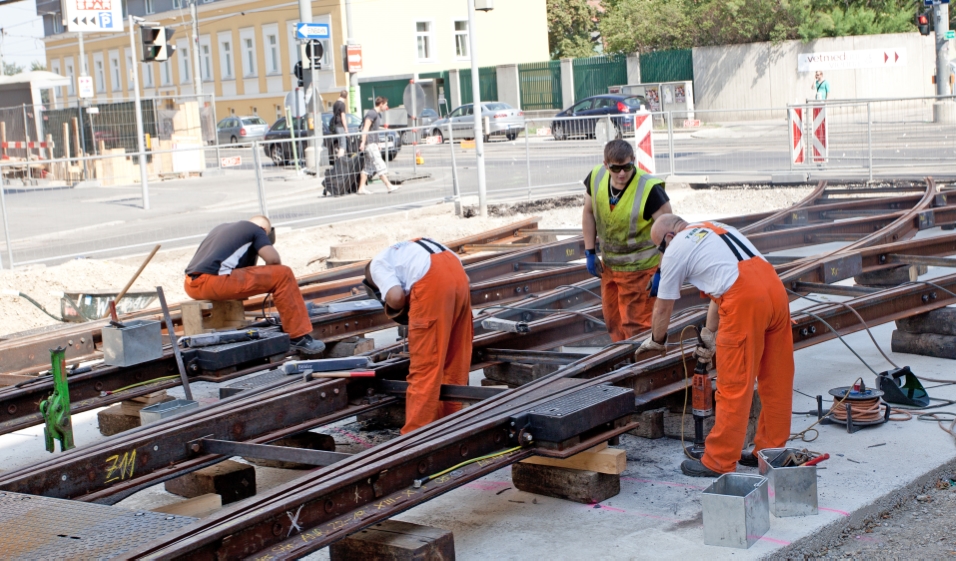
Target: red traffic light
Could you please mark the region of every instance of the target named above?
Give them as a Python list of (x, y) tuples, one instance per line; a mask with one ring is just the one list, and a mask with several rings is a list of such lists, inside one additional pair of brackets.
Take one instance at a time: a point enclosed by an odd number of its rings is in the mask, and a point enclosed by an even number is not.
[(922, 35), (928, 35), (930, 31), (929, 26), (929, 18), (924, 14), (917, 14), (916, 21), (919, 32)]

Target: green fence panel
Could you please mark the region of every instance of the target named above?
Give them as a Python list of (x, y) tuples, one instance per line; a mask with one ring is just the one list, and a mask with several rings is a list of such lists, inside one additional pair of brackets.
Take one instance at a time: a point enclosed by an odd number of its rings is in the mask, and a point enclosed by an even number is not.
[[(497, 78), (497, 72), (494, 66), (479, 68), (479, 90), (482, 101), (498, 101)], [(472, 103), (473, 98), (471, 74), (470, 69), (466, 69), (459, 70), (459, 76), (461, 92), (461, 101), (463, 105)]]
[(627, 84), (626, 56), (620, 55), (606, 55), (574, 59), (572, 63), (574, 84), (575, 100), (580, 100), (594, 95), (607, 94), (609, 86)]
[(520, 64), (518, 67), (521, 99), (521, 109), (526, 111), (537, 110), (563, 109), (563, 103), (561, 87), (561, 61), (547, 61), (545, 62)]
[(397, 80), (388, 80), (373, 82), (360, 83), (361, 97), (361, 104), (363, 113), (368, 110), (374, 108), (374, 99), (380, 95), (388, 99), (390, 107), (397, 107), (403, 104), (403, 96), (405, 88), (409, 82), (406, 78)]
[(682, 49), (680, 50), (659, 51), (640, 54), (641, 83), (683, 81), (693, 81), (693, 68), (692, 49)]

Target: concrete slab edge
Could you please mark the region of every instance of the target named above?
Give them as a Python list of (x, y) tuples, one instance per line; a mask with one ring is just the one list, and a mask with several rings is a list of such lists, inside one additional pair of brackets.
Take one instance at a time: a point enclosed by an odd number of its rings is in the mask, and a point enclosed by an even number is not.
[(842, 535), (848, 531), (860, 529), (864, 524), (901, 505), (914, 500), (916, 495), (933, 486), (940, 479), (949, 479), (956, 467), (956, 457), (915, 479), (902, 487), (881, 496), (869, 503), (851, 512), (848, 516), (830, 523), (813, 533), (799, 539), (767, 556), (767, 558), (794, 559), (811, 558), (819, 555), (821, 549), (831, 547), (843, 540)]

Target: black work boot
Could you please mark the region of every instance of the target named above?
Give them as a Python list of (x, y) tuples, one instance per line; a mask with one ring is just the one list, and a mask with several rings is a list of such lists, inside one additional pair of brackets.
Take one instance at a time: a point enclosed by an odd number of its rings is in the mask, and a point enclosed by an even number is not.
[(738, 462), (739, 465), (747, 467), (758, 467), (758, 460), (756, 454), (752, 451), (743, 451), (740, 459)]
[(686, 475), (693, 477), (703, 477), (716, 478), (721, 476), (722, 474), (715, 472), (704, 466), (700, 460), (685, 459), (680, 466), (681, 471)]
[(291, 345), (291, 350), (301, 355), (313, 356), (317, 356), (322, 354), (326, 348), (325, 344), (321, 341), (313, 339), (310, 335), (306, 334), (306, 335), (290, 341)]

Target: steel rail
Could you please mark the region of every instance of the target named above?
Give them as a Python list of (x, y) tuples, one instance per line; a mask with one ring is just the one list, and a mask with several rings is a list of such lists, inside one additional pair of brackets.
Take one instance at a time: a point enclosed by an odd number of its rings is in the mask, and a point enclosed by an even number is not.
[[(330, 473), (323, 480), (318, 475), (300, 478), (273, 493), (276, 503), (269, 505), (263, 496), (254, 509), (243, 503), (217, 516), (218, 520), (199, 523), (174, 538), (164, 537), (130, 555), (131, 559), (145, 557), (158, 559), (222, 557), (245, 557), (260, 552), (270, 553), (278, 559), (291, 558), (305, 554), (385, 517), (393, 515), (432, 497), (424, 492), (415, 492), (409, 478), (421, 477), (412, 468), (419, 462), (428, 462), (428, 466), (449, 447), (470, 445), (468, 439), (490, 432), (502, 431), (503, 419), (492, 427), (483, 426), (477, 434), (444, 434), (444, 442), (437, 444), (434, 434), (430, 445), (418, 445), (397, 461), (381, 460), (356, 473), (356, 466), (349, 466), (349, 474), (330, 478)], [(956, 298), (927, 285), (909, 285), (889, 289), (846, 302), (869, 323), (880, 323), (952, 304)], [(628, 386), (635, 385), (634, 378), (647, 378), (655, 373), (680, 370), (681, 361), (691, 361), (691, 349), (682, 354), (676, 351), (664, 357), (629, 366), (591, 380), (590, 384), (611, 383)], [(837, 337), (816, 318), (796, 311), (797, 322), (793, 327), (796, 350)], [(815, 307), (814, 314), (836, 328), (841, 335), (863, 330), (863, 325), (842, 305)], [(441, 482), (442, 493), (483, 474), (476, 472)], [(950, 290), (956, 290), (956, 275), (949, 275), (934, 282)], [(280, 516), (286, 512), (296, 512), (296, 529), (282, 524)], [(379, 488), (364, 489), (361, 480), (374, 475)], [(494, 463), (496, 470), (521, 458), (515, 457)], [(355, 506), (344, 500), (345, 493), (351, 491), (354, 484)], [(683, 389), (685, 380), (666, 388), (672, 393)], [(320, 472), (342, 472), (344, 467), (336, 465)], [(385, 484), (386, 477), (403, 481)], [(380, 504), (375, 510), (367, 507), (376, 501)], [(280, 532), (268, 533), (278, 525)], [(437, 424), (454, 424), (452, 419)], [(404, 492), (406, 497), (400, 501), (396, 499)], [(282, 539), (295, 533), (296, 538)], [(368, 452), (367, 456), (383, 454)]]
[[(585, 372), (591, 373), (593, 374), (595, 370), (598, 370), (602, 368), (607, 368), (607, 364), (606, 362), (602, 364), (601, 360), (591, 360), (582, 362), (589, 362), (591, 367), (583, 367), (579, 365), (578, 369), (582, 374)], [(620, 353), (620, 349), (623, 349), (623, 353), (624, 357), (625, 357), (631, 353), (631, 349), (622, 346), (615, 350), (616, 353)], [(574, 370), (575, 365), (571, 364), (568, 368), (568, 372), (561, 373), (564, 375), (571, 374)], [(478, 414), (477, 407), (471, 407), (473, 408), (468, 408), (467, 412), (474, 414)], [(388, 365), (394, 369), (401, 369), (400, 365)], [(544, 321), (553, 321), (556, 319), (551, 317), (551, 320), (541, 320)], [(489, 406), (493, 405), (490, 402), (496, 398), (492, 398), (492, 400), (489, 400)], [(520, 392), (522, 390), (516, 390), (516, 392)]]
[[(100, 330), (108, 324), (108, 320), (98, 320), (81, 324), (63, 325), (56, 329), (42, 333), (12, 338), (8, 336), (0, 339), (0, 372), (13, 373), (29, 373), (45, 369), (45, 359), (48, 349), (61, 346), (67, 350), (67, 360), (72, 363), (97, 357), (96, 345), (101, 342)], [(348, 295), (360, 285), (365, 262), (300, 277), (297, 283), (307, 288), (302, 291), (312, 301), (324, 301)], [(463, 246), (475, 243), (505, 243), (516, 240), (528, 240), (528, 235), (518, 235), (519, 230), (535, 230), (540, 217), (533, 217), (480, 233), (450, 241), (444, 245), (460, 253)], [(141, 318), (161, 319), (159, 308), (150, 308), (123, 315), (122, 320)], [(259, 311), (263, 306), (267, 296), (258, 296), (247, 299), (244, 304), (247, 311)], [(462, 255), (463, 263), (472, 264), (491, 259), (500, 255)], [(172, 304), (170, 308), (175, 325), (182, 324), (178, 304)], [(314, 287), (316, 283), (326, 283), (322, 286)]]

